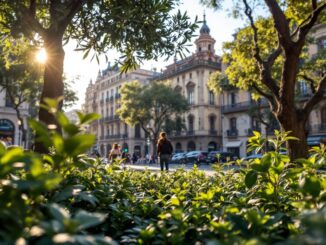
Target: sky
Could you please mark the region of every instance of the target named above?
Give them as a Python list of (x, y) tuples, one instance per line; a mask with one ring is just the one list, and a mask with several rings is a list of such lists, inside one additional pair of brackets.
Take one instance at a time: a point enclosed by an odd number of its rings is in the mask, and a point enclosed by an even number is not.
[[(222, 43), (226, 41), (230, 41), (234, 38), (232, 36), (238, 28), (244, 26), (244, 21), (240, 19), (235, 19), (229, 16), (230, 11), (228, 11), (232, 6), (232, 0), (228, 0), (224, 1), (223, 9), (216, 11), (213, 10), (201, 5), (199, 0), (183, 0), (183, 2), (179, 7), (182, 12), (187, 11), (189, 17), (194, 20), (197, 15), (199, 20), (203, 20), (203, 15), (205, 11), (207, 24), (209, 27), (211, 36), (216, 40), (215, 49), (218, 55), (222, 55)], [(67, 79), (75, 81), (72, 88), (77, 94), (79, 100), (76, 105), (67, 110), (76, 109), (80, 109), (83, 102), (84, 104), (85, 92), (90, 80), (95, 81), (99, 70), (105, 69), (108, 66), (103, 57), (100, 61), (99, 65), (96, 60), (91, 61), (88, 59), (83, 60), (83, 53), (81, 52), (74, 51), (75, 43), (71, 42), (65, 46), (65, 55), (64, 72)], [(167, 62), (164, 62), (164, 58), (158, 62), (152, 61), (145, 61), (141, 68), (152, 70), (153, 68), (157, 68), (158, 71), (174, 61), (172, 56)], [(120, 56), (114, 50), (107, 55), (113, 58), (108, 60), (113, 64), (116, 58)], [(194, 41), (198, 37), (194, 37), (191, 43), (193, 45), (189, 47), (190, 53), (186, 54), (187, 56), (195, 51)], [(195, 33), (199, 35), (199, 28)]]

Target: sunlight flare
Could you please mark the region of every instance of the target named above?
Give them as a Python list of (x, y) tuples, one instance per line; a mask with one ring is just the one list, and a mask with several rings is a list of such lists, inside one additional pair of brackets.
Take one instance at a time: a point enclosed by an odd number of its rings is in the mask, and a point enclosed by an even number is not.
[(41, 49), (37, 52), (36, 57), (37, 61), (44, 64), (45, 63), (47, 59), (47, 55), (45, 49), (43, 48)]

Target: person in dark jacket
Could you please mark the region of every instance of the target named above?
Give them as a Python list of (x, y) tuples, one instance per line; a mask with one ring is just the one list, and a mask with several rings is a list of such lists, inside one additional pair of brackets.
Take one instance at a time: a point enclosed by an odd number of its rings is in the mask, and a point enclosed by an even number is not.
[(166, 133), (161, 131), (157, 146), (157, 154), (159, 159), (161, 170), (162, 172), (164, 169), (164, 164), (167, 172), (169, 169), (169, 163), (173, 149), (171, 142), (166, 138)]

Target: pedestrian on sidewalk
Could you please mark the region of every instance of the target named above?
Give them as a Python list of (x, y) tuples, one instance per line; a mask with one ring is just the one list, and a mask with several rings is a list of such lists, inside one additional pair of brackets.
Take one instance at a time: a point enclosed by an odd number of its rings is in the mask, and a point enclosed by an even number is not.
[(161, 169), (162, 172), (164, 169), (164, 164), (167, 172), (169, 169), (169, 162), (171, 158), (171, 155), (173, 151), (173, 147), (170, 141), (167, 139), (166, 134), (165, 132), (161, 132), (160, 135), (157, 146), (157, 153)]
[(121, 151), (119, 146), (116, 142), (115, 144), (114, 142), (113, 147), (110, 152), (109, 155), (109, 161), (112, 163), (117, 159), (120, 157), (121, 157)]

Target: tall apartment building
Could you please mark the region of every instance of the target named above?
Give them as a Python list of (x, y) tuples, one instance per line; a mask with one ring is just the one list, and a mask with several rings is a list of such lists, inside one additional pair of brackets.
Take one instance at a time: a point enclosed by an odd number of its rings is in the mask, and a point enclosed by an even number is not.
[[(6, 95), (6, 91), (5, 89), (1, 89), (0, 96), (0, 137), (10, 137), (12, 140), (12, 144), (18, 145), (22, 145), (23, 139), (22, 131), (20, 127), (21, 127), (21, 122), (18, 120), (16, 112), (13, 108), (11, 101), (10, 101)], [(24, 103), (20, 108), (20, 112), (23, 118), (25, 127), (27, 127), (27, 119), (29, 115), (28, 106), (28, 104)]]
[[(256, 102), (252, 101), (250, 92), (236, 89), (234, 89), (223, 93), (222, 98), (222, 114), (223, 136), (223, 148), (227, 151), (233, 152), (241, 157), (247, 156), (247, 140), (252, 134), (253, 130), (261, 132), (263, 136), (268, 136), (273, 134), (274, 130), (280, 128), (277, 122), (270, 117), (269, 128), (260, 122), (258, 118), (249, 112), (258, 106)], [(307, 139), (310, 146), (318, 145), (322, 142), (326, 142), (326, 100), (324, 100), (317, 105), (311, 113), (307, 124), (308, 134)], [(323, 25), (316, 25), (311, 34), (315, 41), (309, 47), (309, 55), (312, 57), (318, 53), (322, 49), (326, 49), (326, 27)], [(308, 99), (311, 95), (309, 87), (304, 81), (299, 81), (297, 89), (297, 103), (302, 103)], [(268, 102), (264, 99), (262, 99), (259, 106), (261, 113), (269, 109)]]
[(144, 85), (148, 83), (149, 79), (153, 77), (154, 72), (142, 69), (137, 69), (124, 74), (121, 74), (119, 70), (109, 65), (107, 69), (99, 73), (95, 83), (90, 82), (87, 88), (84, 107), (85, 113), (90, 113), (92, 112), (100, 114), (102, 118), (92, 123), (89, 127), (89, 132), (95, 134), (97, 138), (96, 148), (102, 156), (106, 156), (114, 143), (118, 143), (124, 149), (131, 153), (136, 152), (139, 154), (143, 155), (145, 151), (146, 141), (144, 132), (138, 124), (134, 127), (129, 127), (127, 124), (123, 123), (115, 113), (120, 105), (120, 95), (119, 90), (123, 84), (136, 80), (140, 81)]
[(173, 144), (176, 151), (209, 150), (215, 150), (221, 148), (221, 134), (222, 130), (220, 110), (220, 95), (215, 95), (209, 89), (207, 85), (208, 80), (211, 73), (217, 70), (221, 70), (221, 64), (220, 57), (216, 55), (214, 47), (215, 41), (210, 34), (210, 30), (208, 26), (204, 14), (204, 19), (203, 24), (200, 30), (200, 34), (198, 38), (195, 42), (196, 48), (196, 52), (190, 56), (178, 61), (176, 59), (173, 64), (168, 65), (165, 71), (154, 79), (169, 83), (172, 87), (186, 97), (191, 107), (190, 111), (181, 116), (186, 126), (186, 130), (174, 132), (169, 136)]

